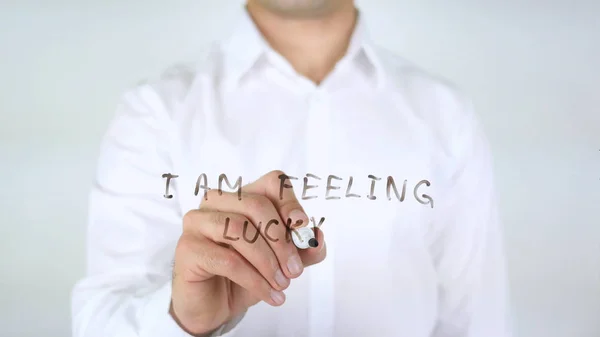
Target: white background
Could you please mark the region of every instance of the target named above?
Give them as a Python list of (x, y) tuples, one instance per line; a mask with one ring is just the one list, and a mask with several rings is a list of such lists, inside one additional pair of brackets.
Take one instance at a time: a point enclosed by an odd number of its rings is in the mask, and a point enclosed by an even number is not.
[[(360, 2), (375, 41), (433, 71), (449, 78), (471, 94), (482, 117), (493, 147), (504, 222), (510, 279), (518, 336), (537, 337), (600, 337), (600, 2), (596, 0), (498, 0), (492, 1), (372, 0)], [(94, 169), (99, 142), (123, 90), (179, 60), (191, 60), (201, 48), (219, 36), (239, 12), (241, 0), (144, 0), (86, 0), (0, 0), (0, 200), (0, 336), (70, 336), (69, 291), (84, 269), (84, 240), (87, 195)]]

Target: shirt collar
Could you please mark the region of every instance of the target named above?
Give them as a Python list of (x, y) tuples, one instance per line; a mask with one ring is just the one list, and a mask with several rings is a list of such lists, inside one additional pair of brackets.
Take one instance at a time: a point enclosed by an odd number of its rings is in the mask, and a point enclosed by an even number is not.
[[(268, 43), (264, 38), (253, 21), (249, 13), (244, 8), (243, 12), (237, 24), (228, 38), (222, 42), (223, 60), (224, 70), (231, 85), (237, 85), (250, 70), (256, 65), (259, 60), (269, 52), (273, 52)], [(371, 76), (374, 76), (375, 82), (379, 88), (383, 80), (383, 73), (381, 64), (373, 48), (367, 29), (363, 15), (359, 12), (355, 29), (351, 38), (348, 50), (345, 57), (345, 61), (359, 62), (359, 66)]]

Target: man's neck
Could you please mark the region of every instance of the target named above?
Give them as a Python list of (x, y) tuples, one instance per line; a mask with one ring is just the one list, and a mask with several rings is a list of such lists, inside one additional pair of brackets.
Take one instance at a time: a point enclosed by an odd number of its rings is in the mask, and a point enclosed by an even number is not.
[(250, 1), (247, 5), (247, 9), (253, 20), (270, 46), (287, 60), (298, 73), (308, 78), (317, 84), (321, 83), (328, 74), (332, 71), (336, 64), (346, 53), (357, 20), (357, 11), (354, 6), (350, 5), (326, 16), (315, 18), (286, 18), (271, 12)]

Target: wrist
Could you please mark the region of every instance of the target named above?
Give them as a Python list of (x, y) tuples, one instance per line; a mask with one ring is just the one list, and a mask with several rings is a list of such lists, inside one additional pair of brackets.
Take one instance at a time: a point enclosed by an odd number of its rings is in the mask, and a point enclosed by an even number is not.
[(213, 329), (209, 331), (203, 332), (195, 332), (190, 330), (186, 327), (185, 327), (177, 316), (174, 310), (172, 300), (169, 307), (169, 314), (181, 329), (191, 336), (196, 337), (210, 337), (212, 336), (214, 332), (218, 330), (218, 328)]

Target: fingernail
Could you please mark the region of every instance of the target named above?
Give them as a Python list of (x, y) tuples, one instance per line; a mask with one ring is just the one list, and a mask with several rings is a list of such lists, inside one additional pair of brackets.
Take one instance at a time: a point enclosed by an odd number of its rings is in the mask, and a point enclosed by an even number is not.
[(274, 302), (279, 305), (283, 303), (285, 300), (285, 296), (282, 292), (272, 289), (271, 292), (271, 297)]
[(298, 255), (293, 255), (293, 256), (289, 258), (287, 265), (289, 270), (291, 274), (295, 275), (299, 275), (302, 271), (303, 269), (302, 262), (299, 257)]
[(298, 209), (297, 209), (290, 211), (289, 218), (293, 219), (292, 220), (292, 226), (295, 225), (298, 220), (302, 220), (302, 224), (305, 225), (307, 224), (308, 220), (308, 218), (306, 214), (302, 211)]
[(281, 270), (279, 269), (278, 269), (275, 274), (275, 280), (278, 285), (283, 288), (285, 288), (289, 283), (289, 279), (285, 277)]

